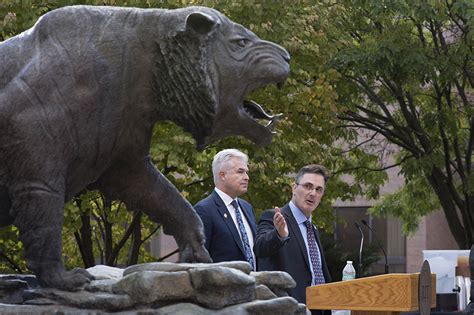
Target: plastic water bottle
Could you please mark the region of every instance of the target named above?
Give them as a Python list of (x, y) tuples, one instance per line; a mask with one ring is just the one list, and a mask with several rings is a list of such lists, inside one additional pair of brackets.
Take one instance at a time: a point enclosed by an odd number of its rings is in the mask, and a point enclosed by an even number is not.
[[(342, 272), (342, 281), (352, 280), (355, 279), (356, 273), (356, 272), (352, 264), (352, 261), (347, 261), (347, 263)], [(332, 315), (351, 315), (351, 311), (347, 310), (333, 310), (332, 313)]]
[(356, 272), (353, 266), (352, 261), (347, 261), (347, 263), (342, 272), (342, 281), (352, 280), (355, 279), (356, 273)]

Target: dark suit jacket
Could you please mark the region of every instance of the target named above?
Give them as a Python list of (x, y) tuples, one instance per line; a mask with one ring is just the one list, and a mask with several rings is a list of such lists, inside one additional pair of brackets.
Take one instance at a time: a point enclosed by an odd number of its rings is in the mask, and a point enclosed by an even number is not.
[[(281, 241), (273, 224), (274, 210), (268, 210), (263, 213), (259, 221), (257, 229), (257, 235), (254, 250), (259, 260), (258, 271), (284, 271), (290, 274), (296, 282), (296, 287), (289, 290), (289, 295), (295, 298), (298, 302), (306, 304), (306, 287), (311, 286), (312, 278), (308, 256), (305, 243), (297, 223), (287, 203), (281, 210), (287, 223), (289, 234), (289, 239), (285, 242)], [(318, 231), (314, 228), (317, 243), (321, 252), (322, 267), (325, 280), (329, 282), (331, 281), (321, 244)]]
[[(239, 260), (243, 261), (247, 261), (238, 229), (234, 223), (230, 214), (224, 203), (217, 193), (214, 191), (208, 197), (197, 203), (194, 207), (203, 222), (206, 239), (205, 246), (214, 262)], [(255, 240), (256, 230), (256, 221), (252, 206), (245, 200), (238, 198), (239, 205), (252, 230), (252, 235), (247, 236)]]

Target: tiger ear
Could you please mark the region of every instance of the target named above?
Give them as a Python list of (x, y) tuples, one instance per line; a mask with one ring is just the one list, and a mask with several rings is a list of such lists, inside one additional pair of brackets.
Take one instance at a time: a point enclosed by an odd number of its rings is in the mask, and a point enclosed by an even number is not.
[(199, 34), (204, 35), (210, 33), (214, 28), (217, 23), (216, 19), (209, 15), (199, 12), (195, 12), (190, 14), (189, 14), (186, 19), (186, 30), (190, 30), (191, 29), (198, 33)]

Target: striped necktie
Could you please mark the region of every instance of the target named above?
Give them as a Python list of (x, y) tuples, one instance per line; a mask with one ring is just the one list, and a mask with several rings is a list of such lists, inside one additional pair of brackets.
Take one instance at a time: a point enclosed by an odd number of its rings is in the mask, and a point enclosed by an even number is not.
[(311, 261), (313, 269), (314, 279), (314, 284), (316, 285), (325, 283), (324, 275), (323, 275), (321, 262), (319, 256), (319, 250), (313, 229), (313, 226), (310, 220), (306, 220), (305, 224), (307, 232), (307, 238), (310, 256)]
[(236, 200), (232, 200), (231, 204), (234, 208), (236, 212), (236, 217), (242, 241), (245, 254), (247, 260), (250, 264), (253, 270), (254, 268), (254, 260), (247, 233), (246, 232), (243, 221), (242, 215)]

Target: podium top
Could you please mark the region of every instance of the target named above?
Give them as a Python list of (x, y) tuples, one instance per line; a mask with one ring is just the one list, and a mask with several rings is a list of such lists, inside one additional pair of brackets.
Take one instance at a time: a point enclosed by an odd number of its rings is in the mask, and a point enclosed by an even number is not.
[[(323, 310), (327, 309), (377, 311), (413, 311), (419, 309), (419, 273), (411, 274), (395, 273), (356, 279), (348, 281), (330, 283), (306, 288), (307, 298), (307, 307), (310, 309)], [(431, 273), (431, 307), (436, 307), (436, 275)]]

